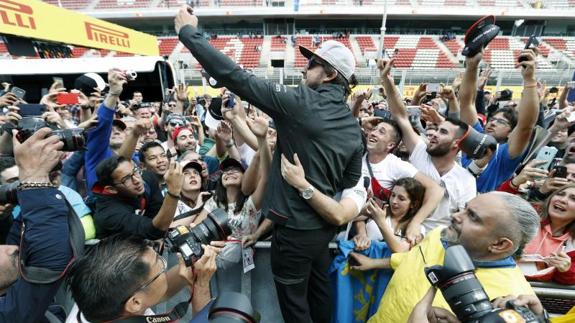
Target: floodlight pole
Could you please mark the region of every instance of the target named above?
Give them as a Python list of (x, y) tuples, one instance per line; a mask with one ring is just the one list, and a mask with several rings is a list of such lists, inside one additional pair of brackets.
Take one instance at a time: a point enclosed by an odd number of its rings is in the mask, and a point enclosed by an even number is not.
[(387, 0), (384, 0), (384, 11), (382, 20), (382, 24), (380, 30), (380, 40), (377, 58), (380, 59), (383, 57), (383, 51), (385, 48), (384, 39), (386, 30), (387, 10)]

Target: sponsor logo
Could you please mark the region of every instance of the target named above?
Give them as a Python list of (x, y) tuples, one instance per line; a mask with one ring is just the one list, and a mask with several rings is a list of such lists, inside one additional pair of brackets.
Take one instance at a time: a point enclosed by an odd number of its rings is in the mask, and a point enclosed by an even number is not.
[(111, 45), (123, 47), (130, 48), (129, 34), (124, 32), (99, 25), (93, 23), (85, 22), (85, 26), (88, 39), (101, 43)]
[(32, 7), (13, 1), (8, 0), (0, 0), (0, 17), (2, 24), (15, 26), (23, 28), (35, 30), (37, 29), (35, 21), (33, 16), (33, 11)]

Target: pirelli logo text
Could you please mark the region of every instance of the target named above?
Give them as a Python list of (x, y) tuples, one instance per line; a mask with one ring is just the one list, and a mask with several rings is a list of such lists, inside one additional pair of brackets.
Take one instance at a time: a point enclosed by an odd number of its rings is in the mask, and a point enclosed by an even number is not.
[(88, 39), (101, 43), (111, 45), (123, 47), (130, 48), (130, 43), (129, 34), (124, 32), (113, 29), (99, 25), (87, 22), (85, 22), (85, 26)]
[(2, 24), (15, 26), (28, 29), (36, 30), (37, 28), (36, 23), (33, 16), (33, 11), (32, 7), (16, 2), (9, 0), (0, 0), (0, 17)]

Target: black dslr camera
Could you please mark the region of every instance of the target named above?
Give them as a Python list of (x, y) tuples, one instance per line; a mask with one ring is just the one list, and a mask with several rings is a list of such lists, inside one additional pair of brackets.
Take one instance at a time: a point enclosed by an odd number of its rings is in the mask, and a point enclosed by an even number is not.
[(28, 117), (24, 117), (16, 124), (10, 122), (3, 125), (2, 130), (11, 134), (13, 129), (18, 131), (16, 137), (20, 142), (24, 142), (38, 130), (42, 128), (47, 127), (52, 129), (52, 135), (59, 137), (64, 144), (62, 151), (75, 151), (84, 149), (86, 140), (85, 141), (84, 130), (80, 128), (68, 129), (59, 129), (56, 125), (47, 122), (39, 116), (32, 116)]
[(521, 318), (528, 323), (543, 323), (546, 321), (537, 316), (527, 308), (516, 306), (511, 302), (507, 303), (506, 309), (494, 308), (493, 307), (486, 293), (474, 273), (475, 267), (472, 261), (465, 250), (460, 244), (446, 248), (444, 262), (443, 266), (438, 265), (424, 268), (425, 274), (430, 283), (440, 289), (442, 294), (452, 310), (460, 321), (474, 323), (489, 323), (520, 322), (520, 320), (511, 320)]
[(212, 241), (225, 240), (231, 233), (231, 229), (228, 223), (228, 215), (225, 210), (218, 208), (208, 214), (206, 219), (192, 229), (187, 226), (178, 226), (169, 232), (166, 241), (172, 252), (179, 252), (187, 266), (192, 266), (194, 262), (198, 260), (203, 254), (202, 244), (208, 245)]

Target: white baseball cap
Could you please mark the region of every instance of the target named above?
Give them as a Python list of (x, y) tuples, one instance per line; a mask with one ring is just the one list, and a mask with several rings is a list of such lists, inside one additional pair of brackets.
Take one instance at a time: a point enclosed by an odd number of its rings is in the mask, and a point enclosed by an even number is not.
[(350, 49), (349, 49), (340, 42), (333, 40), (329, 40), (322, 43), (316, 51), (314, 52), (302, 46), (299, 46), (300, 51), (304, 57), (309, 59), (313, 56), (316, 56), (328, 63), (340, 73), (349, 82), (354, 73), (356, 64), (354, 56)]

